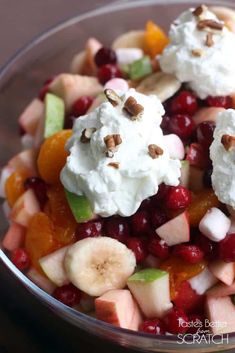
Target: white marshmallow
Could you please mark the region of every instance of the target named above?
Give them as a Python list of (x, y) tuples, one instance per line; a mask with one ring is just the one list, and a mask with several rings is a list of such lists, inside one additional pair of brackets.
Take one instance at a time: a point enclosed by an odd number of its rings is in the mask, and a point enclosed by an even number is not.
[(224, 239), (231, 225), (231, 221), (222, 211), (217, 208), (214, 207), (209, 210), (208, 211), (201, 220), (199, 224), (199, 229), (203, 235), (204, 234), (207, 237), (213, 241), (218, 242)]
[(164, 143), (166, 146), (168, 150), (170, 157), (174, 159), (178, 159), (183, 160), (185, 155), (185, 151), (184, 146), (181, 140), (177, 135), (174, 134), (164, 135)]
[(200, 295), (204, 294), (209, 288), (210, 288), (218, 281), (216, 277), (209, 271), (207, 267), (201, 272), (201, 273), (196, 276), (191, 278), (189, 281), (190, 284), (193, 289)]
[(139, 48), (119, 48), (115, 50), (117, 58), (117, 61), (119, 65), (127, 65), (132, 63), (133, 62), (142, 58), (144, 54), (142, 50)]

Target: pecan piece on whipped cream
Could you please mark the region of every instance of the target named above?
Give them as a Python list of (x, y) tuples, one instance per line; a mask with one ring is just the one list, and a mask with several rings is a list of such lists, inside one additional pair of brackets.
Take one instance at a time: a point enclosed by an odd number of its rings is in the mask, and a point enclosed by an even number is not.
[(144, 107), (138, 103), (134, 97), (131, 96), (125, 101), (123, 110), (128, 113), (132, 120), (136, 120), (141, 117), (142, 114), (144, 110)]
[(220, 31), (224, 28), (223, 23), (219, 22), (215, 20), (210, 19), (206, 19), (204, 20), (200, 20), (197, 25), (197, 27), (199, 30), (210, 29)]
[(148, 146), (148, 150), (150, 157), (151, 155), (151, 158), (155, 159), (159, 157), (159, 156), (163, 154), (163, 152), (162, 148), (158, 146), (155, 144), (151, 144)]
[(206, 37), (206, 44), (208, 47), (212, 47), (214, 45), (213, 34), (210, 32), (209, 32)]
[(197, 17), (200, 17), (204, 12), (205, 11), (207, 10), (207, 6), (203, 5), (201, 5), (196, 8), (195, 9), (193, 12), (193, 15)]
[(191, 52), (194, 57), (201, 57), (203, 54), (203, 50), (201, 49), (193, 49), (192, 52)]
[(111, 162), (107, 165), (116, 169), (119, 169), (119, 164), (121, 163), (115, 162)]
[(221, 139), (221, 142), (226, 150), (227, 151), (229, 151), (235, 147), (235, 136), (227, 135), (229, 134), (224, 134)]
[(95, 128), (87, 128), (82, 131), (81, 139), (80, 139), (82, 143), (89, 143), (92, 135), (96, 130)]
[(105, 138), (104, 136), (104, 142), (106, 146), (107, 150), (106, 155), (107, 157), (112, 158), (114, 156), (114, 152), (116, 151), (117, 146), (121, 144), (122, 142), (122, 140), (120, 134), (115, 134), (111, 135), (107, 135)]
[(111, 89), (105, 89), (104, 92), (107, 99), (114, 107), (120, 105), (122, 102), (121, 98), (117, 95), (115, 91)]

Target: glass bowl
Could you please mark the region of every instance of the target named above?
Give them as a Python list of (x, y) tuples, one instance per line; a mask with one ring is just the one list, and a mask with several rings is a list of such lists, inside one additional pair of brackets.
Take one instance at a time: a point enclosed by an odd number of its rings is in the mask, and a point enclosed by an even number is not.
[[(167, 30), (170, 23), (179, 13), (190, 6), (200, 5), (201, 1), (153, 0), (145, 0), (143, 1), (134, 1), (122, 2), (99, 9), (71, 19), (59, 25), (36, 38), (27, 46), (16, 54), (5, 66), (0, 73), (0, 127), (0, 150), (5, 152), (0, 154), (0, 165), (3, 166), (20, 148), (17, 120), (18, 115), (30, 100), (37, 95), (43, 81), (49, 77), (64, 71), (69, 71), (69, 65), (73, 55), (83, 49), (86, 39), (91, 36), (95, 36), (108, 46), (116, 36), (128, 30), (143, 28), (147, 19), (152, 19)], [(55, 313), (74, 326), (84, 330), (89, 333), (123, 346), (146, 352), (213, 352), (231, 349), (235, 347), (235, 332), (223, 337), (213, 337), (213, 341), (192, 342), (190, 338), (186, 343), (174, 336), (153, 336), (117, 328), (65, 306), (40, 289), (15, 267), (1, 249), (0, 251), (0, 259), (4, 263), (6, 270), (11, 272), (31, 294)], [(228, 1), (207, 1), (207, 4), (218, 4), (235, 8), (234, 0)], [(7, 227), (7, 223), (2, 213), (0, 213), (0, 232), (2, 236)]]

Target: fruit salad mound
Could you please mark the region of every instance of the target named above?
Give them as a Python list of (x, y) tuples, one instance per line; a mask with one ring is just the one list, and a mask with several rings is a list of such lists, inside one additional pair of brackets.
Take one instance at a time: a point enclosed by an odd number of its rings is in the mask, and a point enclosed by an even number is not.
[(19, 117), (19, 123), (22, 134), (22, 150), (2, 168), (0, 187), (4, 211), (10, 225), (1, 244), (14, 264), (41, 288), (63, 304), (120, 328), (144, 332), (152, 335), (197, 333), (198, 325), (202, 334), (206, 319), (212, 322), (226, 321), (226, 325), (211, 325), (212, 334), (235, 332), (235, 213), (234, 191), (235, 115), (234, 58), (235, 14), (231, 9), (200, 7), (187, 10), (170, 26), (169, 38), (159, 26), (150, 20), (145, 29), (122, 34), (107, 48), (95, 38), (88, 39), (84, 50), (72, 59), (71, 72), (58, 74), (46, 80), (37, 97), (32, 100)]

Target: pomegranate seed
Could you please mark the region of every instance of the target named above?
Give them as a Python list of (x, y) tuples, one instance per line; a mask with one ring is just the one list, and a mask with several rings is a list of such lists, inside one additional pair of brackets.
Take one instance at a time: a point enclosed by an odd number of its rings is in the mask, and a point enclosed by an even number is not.
[(150, 227), (150, 223), (149, 216), (147, 211), (142, 210), (135, 213), (131, 218), (131, 223), (132, 231), (134, 235), (143, 235), (149, 231)]
[(31, 177), (27, 179), (26, 179), (24, 183), (24, 186), (26, 190), (31, 189), (33, 190), (41, 207), (42, 210), (48, 200), (47, 193), (47, 186), (45, 182), (41, 178), (37, 177)]
[(228, 235), (218, 244), (218, 248), (219, 254), (220, 259), (226, 262), (234, 262), (235, 260), (235, 233)]
[(95, 56), (94, 60), (97, 66), (100, 67), (107, 64), (116, 64), (117, 59), (115, 51), (110, 48), (104, 47), (103, 47), (99, 49)]
[(91, 221), (84, 223), (78, 223), (75, 231), (75, 235), (77, 240), (80, 240), (89, 237), (96, 237), (100, 236), (102, 232), (103, 222), (104, 221), (98, 220), (94, 220), (96, 221)]
[(214, 243), (206, 237), (205, 236), (201, 234), (198, 234), (197, 233), (195, 242), (197, 246), (201, 249), (205, 256), (209, 258), (209, 259), (213, 259), (215, 257), (216, 249), (216, 244)]
[(194, 122), (190, 116), (182, 114), (177, 114), (172, 116), (169, 122), (168, 128), (169, 132), (173, 133), (179, 136), (180, 138), (185, 139), (189, 138), (192, 134), (194, 130), (195, 126)]
[(210, 188), (212, 187), (212, 182), (211, 178), (213, 170), (212, 166), (211, 168), (206, 169), (203, 176), (203, 183), (205, 187)]
[(215, 96), (217, 97), (208, 96), (206, 100), (206, 102), (209, 106), (216, 107), (221, 107), (227, 109), (232, 108), (233, 104), (232, 98), (229, 96)]
[(94, 97), (87, 96), (83, 96), (79, 98), (78, 98), (74, 103), (71, 110), (71, 115), (75, 117), (77, 117), (85, 115), (87, 111), (91, 105), (94, 99), (92, 98)]
[(152, 203), (157, 206), (160, 206), (167, 196), (167, 194), (171, 187), (163, 183), (159, 185), (159, 188), (157, 194), (152, 197), (151, 200), (152, 198)]
[(55, 78), (57, 76), (53, 76), (48, 78), (44, 81), (44, 85), (49, 85), (51, 82), (52, 84), (52, 82)]
[(72, 129), (73, 127), (74, 122), (76, 119), (73, 115), (67, 114), (65, 117), (64, 128), (67, 129)]
[(161, 124), (161, 129), (162, 129), (164, 134), (167, 134), (168, 132), (169, 125), (170, 119), (171, 118), (167, 115), (163, 116)]
[(79, 302), (81, 298), (81, 291), (71, 284), (69, 284), (57, 288), (54, 290), (53, 295), (55, 298), (64, 304), (71, 307), (79, 303)]
[(151, 320), (147, 320), (141, 323), (140, 328), (139, 326), (139, 331), (156, 335), (160, 334), (164, 334), (165, 332), (164, 324), (158, 319), (155, 319)]
[(142, 263), (145, 259), (147, 257), (147, 253), (145, 245), (145, 242), (141, 239), (135, 237), (131, 237), (127, 239), (126, 244), (128, 248), (132, 250), (135, 255), (137, 264)]
[(188, 333), (195, 334), (197, 333), (200, 328), (200, 330), (201, 332), (205, 330), (205, 320), (202, 315), (194, 314), (192, 314), (188, 316), (189, 323), (190, 323), (188, 331)]
[(148, 198), (144, 200), (141, 204), (139, 208), (139, 210), (145, 210), (149, 208), (151, 206), (152, 200), (151, 198)]
[(197, 126), (196, 135), (197, 133), (197, 139), (200, 144), (204, 147), (208, 149), (213, 141), (213, 135), (215, 127), (215, 123), (210, 121), (204, 121)]
[(39, 92), (38, 98), (42, 101), (44, 101), (46, 95), (49, 91), (49, 84), (47, 84), (43, 86)]
[(157, 209), (153, 209), (150, 211), (150, 215), (151, 223), (152, 225), (155, 229), (159, 227), (165, 223), (166, 223), (168, 219), (166, 213), (164, 211)]
[(19, 248), (15, 250), (14, 250), (11, 255), (11, 260), (16, 267), (20, 270), (23, 271), (28, 269), (30, 265), (30, 260), (28, 255), (25, 249)]
[(155, 237), (152, 237), (149, 242), (148, 247), (148, 249), (149, 253), (161, 259), (165, 259), (168, 258), (169, 254), (169, 246), (161, 239), (155, 235)]
[(177, 96), (172, 99), (170, 108), (172, 113), (175, 114), (186, 114), (193, 115), (198, 109), (198, 105), (196, 96), (191, 92), (186, 90), (182, 90)]
[(172, 187), (169, 189), (165, 203), (167, 208), (174, 210), (176, 210), (188, 207), (190, 205), (191, 201), (191, 191), (186, 188), (182, 186), (178, 186), (176, 187)]
[(208, 151), (205, 151), (205, 149), (201, 144), (197, 143), (192, 143), (189, 148), (187, 152), (186, 159), (187, 160), (189, 161), (190, 165), (197, 167), (201, 169), (205, 169), (210, 163), (209, 155)]
[(195, 264), (199, 262), (204, 258), (204, 254), (202, 250), (196, 245), (191, 245), (179, 244), (181, 245), (176, 245), (174, 249), (174, 253), (177, 257), (178, 256), (185, 261), (191, 264)]
[(106, 220), (105, 223), (104, 227), (106, 236), (116, 239), (121, 242), (125, 243), (130, 234), (129, 224), (128, 223), (126, 219), (122, 217), (111, 217)]
[(98, 78), (100, 82), (100, 83), (104, 85), (105, 83), (113, 78), (118, 78), (122, 77), (122, 74), (119, 68), (115, 65), (110, 64), (106, 64), (106, 65), (101, 66), (98, 71)]
[(187, 332), (188, 328), (187, 326), (188, 322), (188, 318), (184, 311), (181, 309), (173, 308), (172, 310), (167, 313), (163, 320), (165, 324), (166, 328), (167, 331), (171, 333), (176, 334), (180, 333), (182, 334)]

